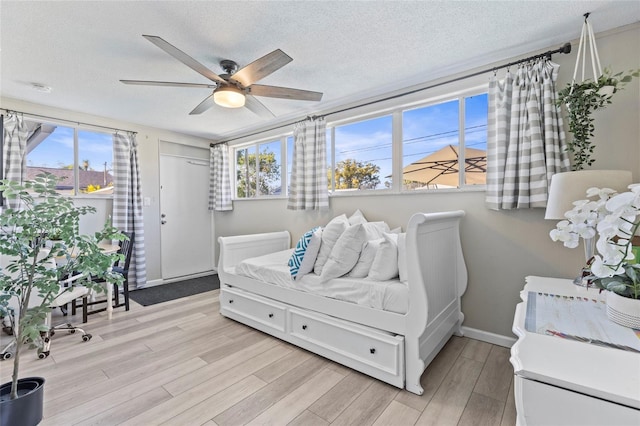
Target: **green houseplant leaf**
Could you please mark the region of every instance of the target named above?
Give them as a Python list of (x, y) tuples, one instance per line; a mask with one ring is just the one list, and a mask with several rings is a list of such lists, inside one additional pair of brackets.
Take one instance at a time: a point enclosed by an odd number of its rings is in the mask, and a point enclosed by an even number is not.
[(585, 80), (581, 83), (571, 82), (558, 93), (557, 106), (565, 105), (569, 124), (569, 131), (573, 136), (572, 140), (567, 141), (567, 149), (574, 156), (573, 170), (582, 170), (586, 166), (592, 165), (595, 160), (591, 157), (595, 147), (592, 140), (595, 132), (593, 113), (597, 110), (601, 109), (612, 103), (612, 96), (621, 89), (635, 77), (640, 76), (640, 70), (632, 70), (625, 73), (621, 72), (611, 75), (611, 70), (605, 69), (602, 75), (596, 80)]
[[(47, 330), (44, 324), (51, 304), (59, 292), (59, 282), (71, 274), (83, 276), (75, 283), (103, 292), (102, 285), (94, 283), (91, 278), (103, 278), (109, 285), (123, 283), (123, 276), (112, 272), (110, 267), (121, 255), (103, 253), (97, 244), (103, 240), (121, 240), (126, 237), (108, 223), (99, 231), (92, 235), (80, 235), (79, 230), (80, 217), (95, 212), (95, 208), (88, 206), (75, 206), (72, 199), (61, 195), (56, 191), (57, 177), (50, 174), (40, 174), (33, 180), (20, 184), (14, 181), (0, 180), (0, 190), (6, 198), (20, 200), (20, 209), (5, 208), (0, 214), (0, 255), (9, 259), (4, 268), (0, 268), (0, 315), (6, 316), (13, 312), (13, 337), (16, 349), (13, 366), (11, 399), (17, 398), (17, 382), (19, 377), (20, 355), (22, 347), (41, 347), (41, 333)], [(29, 306), (32, 296), (39, 296), (42, 300), (35, 306)], [(60, 239), (49, 245), (48, 238), (54, 234)], [(55, 263), (55, 257), (65, 257), (67, 262)]]

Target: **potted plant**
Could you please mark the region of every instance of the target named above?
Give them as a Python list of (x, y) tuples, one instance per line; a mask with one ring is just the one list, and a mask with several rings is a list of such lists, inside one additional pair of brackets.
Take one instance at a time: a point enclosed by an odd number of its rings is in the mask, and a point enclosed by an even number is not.
[(593, 112), (602, 108), (611, 103), (612, 95), (620, 90), (635, 77), (640, 76), (640, 70), (630, 71), (626, 73), (619, 73), (612, 75), (610, 70), (606, 69), (596, 80), (587, 79), (579, 83), (573, 81), (558, 93), (557, 105), (565, 105), (568, 113), (569, 129), (574, 139), (567, 142), (567, 148), (574, 156), (573, 170), (581, 170), (586, 166), (592, 165), (595, 160), (591, 156), (595, 147), (591, 139), (594, 135), (595, 130)]
[[(48, 330), (45, 321), (51, 305), (59, 293), (60, 286), (59, 282), (70, 274), (83, 274), (76, 283), (101, 291), (102, 286), (91, 281), (90, 277), (104, 278), (108, 283), (122, 283), (122, 276), (112, 272), (110, 267), (120, 254), (103, 254), (97, 244), (103, 240), (120, 240), (125, 238), (119, 231), (107, 224), (93, 235), (79, 235), (79, 220), (82, 215), (95, 212), (95, 208), (86, 206), (76, 207), (70, 198), (62, 196), (56, 192), (57, 177), (50, 174), (42, 174), (22, 185), (14, 181), (0, 180), (0, 190), (6, 198), (21, 200), (19, 209), (5, 208), (0, 214), (0, 253), (3, 257), (4, 268), (0, 268), (0, 313), (5, 321), (10, 320), (14, 348), (12, 381), (1, 386), (0, 393), (0, 424), (30, 425), (38, 423), (42, 418), (42, 410), (44, 378), (20, 378), (19, 373), (21, 351), (24, 347), (42, 348), (42, 335)], [(47, 239), (55, 232), (60, 239), (53, 242)], [(55, 262), (56, 258), (66, 258), (66, 262)], [(28, 407), (33, 402), (36, 407)]]
[(637, 256), (639, 251), (634, 248), (634, 241), (640, 230), (640, 184), (629, 185), (630, 191), (613, 195), (606, 203), (607, 214), (597, 224), (598, 239), (596, 246), (598, 253), (594, 257), (591, 267), (594, 283), (601, 288), (608, 290), (607, 297), (607, 315), (613, 321), (624, 326), (640, 329), (640, 260)]
[(640, 229), (640, 184), (631, 184), (627, 192), (617, 193), (609, 189), (590, 188), (587, 192), (589, 199), (598, 196), (598, 200), (581, 200), (574, 202), (574, 208), (566, 213), (567, 220), (560, 221), (550, 235), (554, 241), (563, 241), (566, 247), (575, 247), (578, 237), (587, 238), (597, 236), (596, 253), (589, 262), (591, 274), (588, 279), (599, 288), (607, 291), (607, 316), (613, 321), (624, 326), (640, 329), (640, 261), (637, 248), (634, 244)]

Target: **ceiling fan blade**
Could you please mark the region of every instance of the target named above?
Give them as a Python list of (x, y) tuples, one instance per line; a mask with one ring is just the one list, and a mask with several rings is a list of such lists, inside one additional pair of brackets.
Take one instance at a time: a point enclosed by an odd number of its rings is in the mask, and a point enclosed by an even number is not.
[(293, 59), (281, 50), (277, 49), (272, 52), (256, 60), (234, 73), (231, 78), (246, 87), (274, 72), (293, 60)]
[(200, 114), (212, 107), (214, 104), (215, 106), (214, 97), (212, 93), (211, 95), (206, 98), (188, 114), (193, 115), (195, 115)]
[(264, 85), (253, 84), (249, 89), (251, 94), (255, 96), (260, 96), (295, 100), (314, 101), (320, 101), (324, 93), (283, 87)]
[(188, 55), (158, 36), (146, 35), (142, 36), (173, 57), (210, 80), (226, 84), (227, 82), (208, 68)]
[(160, 81), (154, 81), (132, 80), (120, 80), (121, 83), (132, 85), (160, 86), (177, 87), (207, 88), (212, 89), (218, 88), (216, 85), (193, 83), (168, 82)]
[(263, 118), (274, 118), (275, 116), (268, 108), (254, 97), (250, 95), (246, 95), (245, 103), (245, 107), (253, 112)]

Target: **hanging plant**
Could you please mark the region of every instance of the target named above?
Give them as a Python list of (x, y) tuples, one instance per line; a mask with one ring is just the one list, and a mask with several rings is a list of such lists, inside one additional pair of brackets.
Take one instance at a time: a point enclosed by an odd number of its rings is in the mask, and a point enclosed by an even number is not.
[(602, 75), (596, 81), (588, 79), (578, 83), (574, 82), (569, 84), (559, 92), (557, 104), (566, 106), (569, 123), (569, 131), (573, 134), (573, 139), (567, 142), (567, 150), (574, 155), (573, 170), (581, 170), (586, 166), (592, 165), (595, 160), (591, 157), (595, 147), (591, 139), (594, 135), (595, 129), (593, 112), (610, 104), (613, 94), (620, 90), (635, 77), (640, 76), (640, 70), (636, 70), (612, 75), (609, 69), (605, 69)]

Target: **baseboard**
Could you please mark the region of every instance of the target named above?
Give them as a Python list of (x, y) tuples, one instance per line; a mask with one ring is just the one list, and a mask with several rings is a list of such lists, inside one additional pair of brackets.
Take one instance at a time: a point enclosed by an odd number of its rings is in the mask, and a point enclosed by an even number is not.
[(465, 337), (467, 337), (478, 340), (497, 345), (509, 348), (518, 340), (514, 337), (505, 336), (485, 331), (463, 326), (462, 329)]

